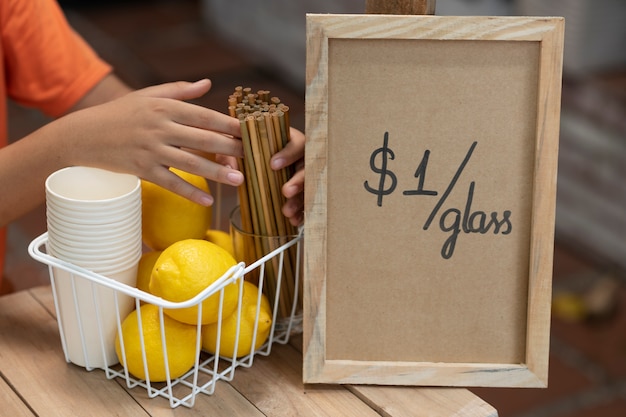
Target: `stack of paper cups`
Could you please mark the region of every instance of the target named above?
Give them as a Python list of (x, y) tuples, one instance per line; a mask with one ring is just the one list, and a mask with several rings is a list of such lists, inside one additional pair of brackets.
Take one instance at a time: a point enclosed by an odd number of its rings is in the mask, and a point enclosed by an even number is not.
[[(87, 167), (69, 167), (51, 174), (46, 181), (46, 200), (48, 237), (47, 250), (52, 256), (106, 277), (132, 286), (136, 284), (137, 266), (142, 253), (141, 230), (141, 182), (136, 176)], [(60, 268), (52, 268), (53, 281), (59, 313), (58, 317), (66, 358), (73, 363), (90, 369), (111, 366), (118, 362), (114, 347), (118, 314), (122, 321), (133, 309), (133, 299), (103, 284), (95, 282)]]

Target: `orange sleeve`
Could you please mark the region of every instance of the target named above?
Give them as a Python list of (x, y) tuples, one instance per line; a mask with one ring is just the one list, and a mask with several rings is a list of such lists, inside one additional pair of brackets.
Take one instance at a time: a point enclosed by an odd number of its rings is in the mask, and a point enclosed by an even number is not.
[(61, 9), (54, 0), (2, 0), (2, 6), (0, 28), (2, 35), (5, 71), (8, 96), (22, 105), (38, 108), (49, 116), (58, 117), (66, 112), (111, 71), (111, 67), (97, 56), (91, 47), (70, 28)]

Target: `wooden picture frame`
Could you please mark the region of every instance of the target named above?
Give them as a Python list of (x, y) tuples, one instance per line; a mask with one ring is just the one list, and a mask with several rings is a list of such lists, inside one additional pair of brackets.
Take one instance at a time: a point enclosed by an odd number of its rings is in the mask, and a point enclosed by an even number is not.
[(452, 386), (547, 387), (559, 123), (564, 20), (560, 18), (524, 17), (471, 17), (308, 14), (307, 18), (306, 123), (305, 181), (303, 382), (310, 383)]

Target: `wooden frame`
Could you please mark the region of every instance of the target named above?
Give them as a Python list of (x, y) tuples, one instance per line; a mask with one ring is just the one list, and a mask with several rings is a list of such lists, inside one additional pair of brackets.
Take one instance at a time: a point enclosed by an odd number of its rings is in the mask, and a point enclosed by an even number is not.
[[(303, 379), (305, 383), (334, 383), (400, 385), (528, 387), (547, 387), (549, 346), (552, 266), (559, 124), (564, 20), (559, 18), (517, 17), (463, 17), (364, 15), (307, 15), (307, 59), (305, 184), (304, 285), (304, 362)], [(354, 57), (355, 64), (366, 56), (386, 53), (402, 42), (411, 48), (433, 47), (437, 58), (439, 48), (461, 44), (456, 41), (465, 41), (479, 53), (504, 45), (506, 50), (529, 47), (531, 58), (536, 50), (538, 68), (534, 67), (532, 60), (527, 65), (528, 72), (536, 75), (536, 83), (531, 80), (519, 91), (533, 90), (531, 112), (525, 106), (511, 113), (522, 115), (522, 126), (531, 119), (531, 139), (528, 143), (513, 136), (511, 142), (518, 145), (530, 159), (512, 162), (529, 171), (528, 181), (521, 179), (524, 209), (514, 209), (515, 221), (523, 216), (527, 221), (514, 223), (515, 231), (526, 240), (515, 243), (516, 238), (484, 237), (497, 243), (485, 247), (498, 251), (502, 242), (514, 242), (515, 253), (500, 267), (518, 270), (510, 266), (521, 264), (522, 283), (507, 289), (513, 299), (519, 299), (524, 315), (517, 332), (513, 330), (511, 337), (520, 339), (510, 345), (521, 344), (521, 353), (500, 355), (496, 350), (491, 359), (488, 345), (507, 345), (509, 336), (496, 328), (493, 333), (486, 332), (489, 342), (484, 344), (485, 354), (481, 351), (480, 341), (473, 347), (474, 341), (456, 340), (449, 335), (454, 343), (445, 342), (444, 348), (436, 345), (435, 361), (429, 355), (424, 359), (394, 353), (394, 340), (379, 342), (377, 334), (386, 326), (376, 325), (365, 338), (358, 333), (348, 335), (329, 331), (330, 327), (345, 330), (352, 321), (359, 330), (360, 313), (369, 311), (356, 304), (364, 301), (359, 298), (359, 286), (375, 285), (376, 276), (365, 275), (352, 282), (350, 262), (374, 271), (380, 277), (382, 258), (377, 257), (377, 249), (360, 259), (341, 259), (337, 252), (344, 249), (353, 256), (348, 247), (357, 241), (380, 238), (389, 246), (398, 243), (395, 252), (406, 252), (407, 266), (417, 257), (428, 263), (433, 255), (429, 252), (422, 257), (416, 252), (423, 247), (431, 247), (427, 236), (423, 246), (413, 249), (400, 229), (397, 240), (386, 240), (385, 222), (389, 223), (389, 230), (395, 230), (392, 218), (404, 216), (404, 203), (383, 217), (381, 228), (373, 229), (361, 237), (357, 226), (344, 227), (346, 208), (352, 212), (352, 219), (367, 218), (381, 208), (362, 208), (363, 176), (358, 179), (361, 193), (352, 206), (346, 204), (344, 183), (352, 181), (352, 176), (360, 176), (358, 170), (344, 171), (343, 165), (355, 163), (352, 155), (360, 155), (365, 146), (370, 153), (374, 148), (364, 142), (344, 145), (348, 140), (342, 129), (342, 123), (355, 123), (349, 115), (341, 116), (333, 111), (346, 108), (337, 93), (344, 85), (345, 78), (332, 78), (353, 70), (356, 78), (364, 76), (363, 82), (368, 81), (367, 64), (349, 70), (338, 68), (351, 63), (349, 59), (333, 62), (361, 44), (363, 53)], [(426, 334), (407, 329), (412, 339), (398, 333), (399, 344), (405, 344), (410, 351), (425, 339), (435, 340), (447, 332), (455, 332), (449, 324), (456, 324), (458, 302), (449, 306), (452, 312), (442, 328), (435, 326)], [(416, 121), (405, 118), (407, 125), (417, 124), (415, 141), (399, 142), (392, 132), (388, 139), (397, 141), (388, 147), (401, 146), (420, 152), (429, 147), (426, 139), (419, 137), (422, 126), (430, 126), (431, 118), (438, 121), (439, 113), (432, 112)], [(511, 158), (511, 154), (489, 155), (498, 152), (495, 147), (486, 147), (481, 143), (467, 152), (465, 162), (469, 160), (473, 150), (488, 166), (492, 160)], [(458, 291), (473, 297), (488, 293), (487, 299), (480, 302), (481, 306), (498, 299), (500, 290), (490, 288), (490, 284), (476, 291), (475, 285)], [(390, 262), (385, 268), (401, 268), (392, 277), (403, 280), (405, 275), (413, 275), (419, 280), (422, 272), (413, 266), (408, 274), (395, 262)], [(383, 316), (388, 311), (384, 304), (398, 301), (382, 296), (378, 300), (364, 299)], [(431, 314), (424, 304), (405, 305), (412, 317)], [(369, 117), (378, 112), (377, 103), (364, 98), (369, 104), (359, 114)], [(452, 153), (447, 147), (436, 153), (439, 142), (431, 138), (433, 149), (430, 161), (437, 155)], [(439, 174), (435, 171), (428, 177), (419, 168), (414, 175), (426, 183)], [(429, 275), (437, 275), (439, 265), (451, 265), (449, 260), (437, 259)], [(467, 124), (474, 123), (472, 114), (453, 116)], [(368, 122), (364, 119), (358, 136), (368, 136)], [(390, 211), (400, 197), (385, 196)], [(421, 235), (437, 236), (437, 246), (441, 246), (441, 235), (429, 230)], [(471, 251), (473, 244), (466, 244), (452, 260), (462, 256), (462, 250)], [(467, 149), (464, 143), (462, 153), (448, 156), (457, 162)], [(499, 315), (487, 307), (480, 317)], [(394, 123), (382, 108), (384, 120), (378, 124)], [(396, 152), (394, 163), (411, 152)], [(451, 65), (440, 69), (427, 68), (426, 72), (437, 73), (448, 69)], [(425, 151), (421, 166), (425, 167), (429, 156)], [(442, 214), (440, 222), (442, 232), (447, 221)], [(456, 345), (448, 356), (445, 350), (447, 345)], [(336, 235), (347, 231), (351, 234), (349, 239)], [(489, 260), (489, 253), (482, 251), (477, 255)], [(515, 170), (508, 178), (516, 186)], [(341, 285), (348, 287), (343, 293), (336, 295)], [(383, 174), (379, 191), (386, 185)], [(443, 300), (462, 300), (464, 295)], [(480, 177), (482, 171), (476, 169), (472, 174)], [(375, 346), (370, 353), (368, 339)], [(472, 84), (473, 77), (460, 85)], [(487, 179), (500, 176), (491, 172)], [(383, 150), (388, 151), (386, 135)], [(370, 169), (375, 165), (373, 151)], [(455, 62), (453, 54), (446, 62)], [(436, 282), (446, 280), (442, 274)], [(391, 285), (396, 281), (390, 279), (386, 285)], [(391, 325), (394, 317), (386, 319)], [(383, 197), (379, 192), (379, 206)], [(458, 268), (466, 268), (460, 261)], [(360, 80), (349, 80), (357, 85)], [(446, 40), (450, 43), (432, 43)], [(493, 205), (502, 203), (494, 199)], [(385, 43), (372, 42), (384, 39)], [(463, 169), (461, 164), (456, 177)], [(346, 343), (337, 341), (349, 338)], [(334, 151), (341, 151), (341, 158)], [(472, 236), (473, 242), (480, 240)]]

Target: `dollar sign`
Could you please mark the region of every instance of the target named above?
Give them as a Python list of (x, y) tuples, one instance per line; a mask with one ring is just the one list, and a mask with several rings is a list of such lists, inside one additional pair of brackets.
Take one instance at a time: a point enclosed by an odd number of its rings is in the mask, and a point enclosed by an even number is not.
[[(378, 206), (382, 206), (382, 200), (384, 195), (390, 194), (395, 190), (397, 183), (397, 179), (394, 173), (387, 169), (387, 161), (388, 157), (393, 160), (395, 156), (394, 152), (388, 148), (388, 132), (385, 132), (383, 146), (377, 149), (371, 154), (370, 161), (370, 168), (375, 172), (380, 174), (380, 178), (378, 188), (374, 188), (369, 185), (368, 181), (364, 181), (364, 186), (367, 191), (378, 196), (377, 203)], [(379, 169), (376, 164), (376, 159), (379, 154), (381, 154), (381, 166)], [(385, 184), (387, 175), (391, 178), (391, 183), (388, 188), (385, 188)]]

